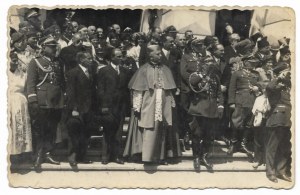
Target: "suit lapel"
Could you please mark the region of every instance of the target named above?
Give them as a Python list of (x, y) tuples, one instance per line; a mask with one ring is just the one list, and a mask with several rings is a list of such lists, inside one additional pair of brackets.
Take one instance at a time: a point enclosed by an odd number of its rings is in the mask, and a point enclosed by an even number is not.
[(87, 81), (85, 82), (92, 83), (93, 81), (93, 77), (91, 73), (89, 73), (89, 79), (84, 72), (78, 64), (77, 70), (78, 68), (79, 75), (82, 81)]
[(224, 61), (220, 60), (220, 68), (222, 75), (224, 71), (225, 70), (226, 64)]
[[(165, 54), (162, 50), (162, 61), (161, 59), (162, 64), (167, 65), (169, 68), (169, 61), (165, 55)], [(169, 55), (169, 57), (170, 57), (170, 56)]]
[[(118, 77), (118, 73), (117, 72), (111, 65), (110, 63), (108, 66), (108, 67), (110, 71), (114, 77)], [(120, 71), (120, 66), (119, 69)]]

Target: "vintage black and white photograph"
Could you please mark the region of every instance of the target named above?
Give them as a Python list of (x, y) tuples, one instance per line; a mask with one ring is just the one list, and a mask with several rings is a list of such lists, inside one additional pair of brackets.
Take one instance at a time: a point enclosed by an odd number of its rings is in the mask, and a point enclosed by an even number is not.
[(292, 8), (282, 7), (140, 7), (66, 7), (15, 6), (9, 8), (7, 20), (8, 40), (8, 128), (9, 134), (7, 154), (9, 183), (13, 187), (47, 188), (52, 187), (93, 188), (206, 188), (210, 187), (227, 188), (252, 188), (265, 187), (291, 189), (295, 182), (294, 124), (295, 62), (295, 16)]

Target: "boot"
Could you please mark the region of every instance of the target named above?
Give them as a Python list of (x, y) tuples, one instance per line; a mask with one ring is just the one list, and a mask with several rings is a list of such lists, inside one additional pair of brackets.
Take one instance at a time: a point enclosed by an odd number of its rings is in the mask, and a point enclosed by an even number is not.
[(60, 165), (60, 162), (54, 160), (50, 154), (51, 153), (46, 153), (45, 156), (45, 161), (51, 164)]
[(255, 162), (252, 166), (255, 170), (260, 166), (264, 164), (260, 162)]
[(227, 154), (228, 156), (232, 156), (235, 151), (236, 153), (237, 148), (238, 136), (238, 129), (236, 128), (232, 128), (232, 132), (229, 145), (228, 148)]
[(229, 139), (228, 140), (225, 136), (221, 136), (221, 140), (225, 142), (226, 146), (229, 147), (231, 143)]
[(213, 165), (209, 163), (208, 163), (206, 158), (208, 154), (209, 153), (205, 153), (204, 155), (203, 153), (202, 159), (201, 157), (200, 163), (206, 167), (208, 169), (212, 169)]
[(236, 146), (237, 140), (231, 140), (228, 148), (227, 154), (228, 156), (232, 156), (233, 154), (236, 150)]
[(195, 157), (194, 161), (193, 162), (194, 168), (195, 170), (199, 170), (200, 168), (200, 158), (199, 157)]
[(254, 156), (254, 152), (250, 151), (247, 147), (247, 139), (245, 138), (243, 138), (241, 144), (241, 151), (246, 153), (247, 155), (250, 159), (251, 160), (253, 160)]
[(41, 168), (42, 160), (42, 156), (40, 155), (38, 155), (34, 163), (34, 165), (33, 165), (35, 169), (40, 169)]

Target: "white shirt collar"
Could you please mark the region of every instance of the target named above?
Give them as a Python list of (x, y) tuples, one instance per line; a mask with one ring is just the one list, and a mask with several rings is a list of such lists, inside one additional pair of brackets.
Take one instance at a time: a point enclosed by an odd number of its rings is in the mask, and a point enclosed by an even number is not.
[(217, 57), (213, 55), (214, 60), (218, 63), (220, 63), (220, 58), (217, 58)]
[(162, 49), (162, 50), (165, 56), (168, 57), (168, 55), (169, 51), (163, 48)]
[(87, 68), (83, 66), (80, 64), (79, 63), (79, 67), (83, 70), (84, 74), (87, 70)]
[(119, 69), (119, 66), (114, 64), (111, 62), (111, 66), (116, 70)]

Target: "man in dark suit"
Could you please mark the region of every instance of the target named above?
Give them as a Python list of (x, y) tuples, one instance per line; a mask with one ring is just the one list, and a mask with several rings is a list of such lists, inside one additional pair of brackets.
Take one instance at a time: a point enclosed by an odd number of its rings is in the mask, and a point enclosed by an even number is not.
[[(182, 54), (181, 49), (176, 47), (174, 38), (171, 35), (169, 31), (168, 35), (164, 36), (163, 39), (163, 45), (162, 52), (161, 63), (164, 64), (169, 67), (171, 71), (177, 88), (174, 94), (173, 93), (176, 104), (176, 106), (177, 107), (173, 108), (173, 125), (172, 125), (175, 130), (176, 133), (180, 134), (180, 138), (183, 138), (186, 130), (181, 124), (179, 118), (180, 118), (179, 113), (180, 110), (178, 109), (180, 104), (180, 86), (181, 82), (180, 73), (180, 62)], [(172, 136), (170, 132), (168, 132), (167, 137), (172, 137)], [(189, 149), (188, 143), (187, 145), (186, 143), (187, 149)], [(172, 26), (171, 29), (173, 28)]]
[(113, 161), (119, 164), (123, 164), (125, 162), (121, 158), (122, 153), (121, 149), (122, 129), (124, 116), (127, 109), (126, 106), (130, 106), (129, 97), (129, 91), (127, 87), (128, 83), (130, 79), (130, 74), (128, 70), (121, 66), (122, 58), (122, 51), (119, 49), (113, 49), (111, 55), (111, 63), (108, 65), (100, 69), (97, 76), (97, 93), (99, 101), (100, 111), (102, 113), (103, 123), (104, 136), (102, 152), (102, 164), (106, 164)]
[(79, 162), (88, 162), (85, 157), (89, 135), (89, 126), (92, 120), (94, 112), (93, 112), (95, 97), (95, 88), (93, 75), (91, 72), (91, 67), (93, 62), (92, 57), (90, 53), (81, 51), (77, 53), (76, 58), (78, 64), (76, 67), (69, 71), (68, 78), (67, 87), (68, 103), (67, 105), (69, 118), (67, 122), (68, 133), (70, 137), (72, 145), (70, 151), (69, 162), (71, 166), (75, 166)]
[(236, 33), (234, 33), (230, 35), (229, 38), (230, 45), (226, 46), (224, 50), (225, 54), (224, 52), (224, 58), (226, 63), (229, 63), (230, 58), (235, 57), (237, 57), (239, 55), (237, 50), (236, 49), (236, 45), (240, 40), (240, 36)]
[(163, 37), (163, 41), (162, 58), (162, 64), (164, 64), (168, 66), (170, 68), (176, 83), (178, 93), (179, 93), (180, 79), (180, 67), (181, 51), (176, 46), (173, 37), (169, 36), (165, 36), (167, 37)]
[(82, 35), (79, 33), (75, 33), (73, 36), (72, 40), (72, 44), (62, 49), (62, 50), (59, 57), (64, 65), (65, 73), (67, 75), (69, 71), (77, 66), (76, 56), (79, 51), (83, 51), (84, 50), (82, 44)]
[(213, 44), (211, 47), (211, 53), (215, 63), (217, 71), (219, 75), (221, 86), (221, 90), (223, 94), (224, 100), (224, 113), (222, 118), (220, 122), (220, 127), (218, 132), (217, 133), (217, 137), (221, 138), (228, 145), (229, 145), (229, 141), (226, 137), (227, 134), (229, 130), (229, 108), (227, 103), (228, 101), (228, 89), (230, 81), (231, 74), (231, 70), (229, 64), (226, 63), (224, 59), (224, 48), (222, 44)]
[(29, 109), (33, 127), (33, 139), (36, 143), (36, 147), (35, 150), (36, 156), (34, 164), (35, 169), (39, 169), (43, 161), (45, 161), (54, 164), (60, 164), (52, 158), (50, 153), (54, 148), (54, 142), (56, 135), (57, 126), (61, 116), (61, 111), (64, 106), (64, 87), (65, 83), (63, 75), (63, 69), (60, 63), (55, 58), (56, 49), (58, 44), (52, 37), (44, 38), (41, 44), (42, 48), (41, 56), (32, 59), (28, 66), (27, 87)]

